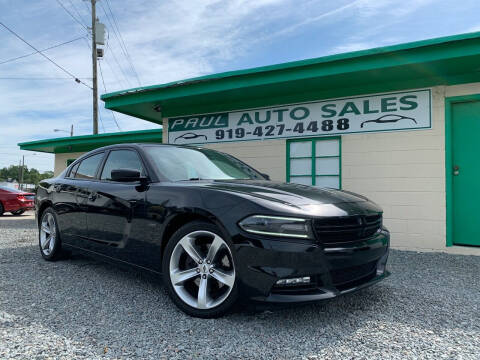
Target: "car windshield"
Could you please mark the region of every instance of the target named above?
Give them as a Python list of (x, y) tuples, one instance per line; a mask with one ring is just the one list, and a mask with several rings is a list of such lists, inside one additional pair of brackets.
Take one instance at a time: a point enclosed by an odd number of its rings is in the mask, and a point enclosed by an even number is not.
[(160, 174), (172, 181), (201, 180), (256, 179), (264, 179), (262, 175), (253, 169), (237, 159), (227, 154), (208, 149), (202, 149), (161, 146), (148, 146), (145, 149), (153, 161)]

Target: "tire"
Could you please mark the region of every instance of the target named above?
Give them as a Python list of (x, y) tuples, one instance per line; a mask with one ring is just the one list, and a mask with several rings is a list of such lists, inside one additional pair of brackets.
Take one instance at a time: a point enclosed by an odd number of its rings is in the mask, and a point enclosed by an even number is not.
[(19, 216), (17, 215), (21, 215), (26, 211), (24, 210), (18, 210), (16, 211), (15, 211), (10, 212), (14, 215)]
[(47, 208), (43, 213), (40, 220), (39, 225), (39, 242), (40, 252), (43, 258), (48, 261), (54, 261), (60, 258), (62, 251), (60, 233), (58, 229), (56, 213), (52, 208)]
[(173, 234), (166, 247), (163, 256), (162, 268), (164, 283), (169, 295), (177, 307), (190, 316), (202, 318), (217, 318), (232, 310), (238, 298), (238, 290), (235, 266), (235, 256), (233, 244), (228, 237), (224, 235), (218, 227), (210, 223), (200, 221), (196, 221), (183, 226)]
[(3, 216), (4, 212), (4, 208), (2, 202), (0, 202), (0, 216)]

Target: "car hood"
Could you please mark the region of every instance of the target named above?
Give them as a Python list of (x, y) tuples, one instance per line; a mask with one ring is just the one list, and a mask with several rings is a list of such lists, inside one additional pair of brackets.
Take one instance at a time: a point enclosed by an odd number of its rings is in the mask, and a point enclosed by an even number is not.
[(349, 192), (327, 188), (319, 188), (298, 184), (267, 181), (243, 180), (230, 180), (226, 181), (222, 180), (215, 180), (203, 185), (208, 188), (244, 194), (261, 198), (267, 200), (286, 202), (294, 205), (319, 204), (331, 204), (367, 201), (365, 197)]
[(269, 181), (247, 180), (215, 180), (211, 181), (198, 181), (188, 182), (192, 186), (197, 186), (240, 196), (276, 210), (288, 212), (295, 212), (299, 214), (322, 216), (323, 215), (343, 215), (355, 213), (382, 212), (380, 208), (363, 196), (346, 191), (339, 190), (328, 188), (320, 188), (297, 184)]

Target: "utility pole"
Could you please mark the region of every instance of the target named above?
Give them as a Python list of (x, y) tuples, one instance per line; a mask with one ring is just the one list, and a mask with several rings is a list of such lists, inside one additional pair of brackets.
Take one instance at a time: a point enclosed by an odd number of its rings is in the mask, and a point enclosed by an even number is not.
[(71, 124), (70, 135), (72, 138), (73, 134), (73, 124)]
[(96, 32), (96, 0), (91, 0), (92, 27), (92, 55), (93, 91), (93, 134), (98, 134), (98, 99), (97, 76), (97, 55)]
[(18, 175), (18, 189), (20, 190), (21, 183), (20, 183), (22, 175), (21, 160), (19, 160)]
[(21, 190), (23, 190), (24, 173), (24, 160), (25, 156), (23, 154), (22, 159), (21, 174), (21, 178), (19, 186), (20, 191)]

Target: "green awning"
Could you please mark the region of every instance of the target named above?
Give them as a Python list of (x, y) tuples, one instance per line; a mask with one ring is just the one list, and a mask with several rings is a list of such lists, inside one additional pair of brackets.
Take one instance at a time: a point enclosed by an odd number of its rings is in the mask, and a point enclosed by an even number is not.
[(309, 101), (338, 97), (442, 85), (449, 85), (480, 81), (480, 32), (476, 32), (373, 49), (250, 69), (210, 75), (164, 84), (137, 88), (105, 94), (101, 97), (106, 108), (160, 124), (163, 117), (208, 113)]
[(162, 143), (162, 129), (153, 129), (151, 130), (146, 130), (99, 134), (57, 138), (35, 141), (19, 143), (20, 149), (40, 152), (53, 153), (61, 153), (86, 152), (104, 146), (123, 143)]

